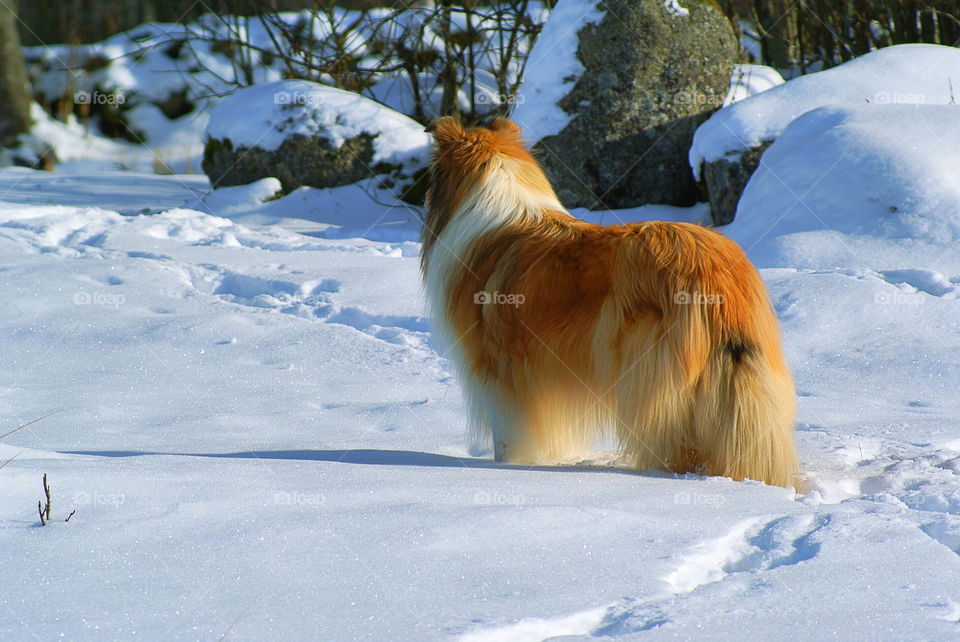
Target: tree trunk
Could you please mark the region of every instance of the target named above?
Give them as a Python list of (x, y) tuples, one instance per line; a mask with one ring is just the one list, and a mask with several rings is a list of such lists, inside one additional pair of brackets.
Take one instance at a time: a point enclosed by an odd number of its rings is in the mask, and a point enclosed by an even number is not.
[(9, 147), (16, 146), (18, 137), (30, 129), (31, 123), (29, 112), (30, 101), (24, 59), (21, 50), (17, 27), (16, 0), (6, 0), (0, 3), (0, 147)]
[(799, 62), (797, 38), (798, 32), (798, 16), (797, 3), (786, 0), (769, 0), (754, 3), (754, 21), (760, 30), (762, 51), (764, 58), (763, 63), (781, 70), (796, 71)]

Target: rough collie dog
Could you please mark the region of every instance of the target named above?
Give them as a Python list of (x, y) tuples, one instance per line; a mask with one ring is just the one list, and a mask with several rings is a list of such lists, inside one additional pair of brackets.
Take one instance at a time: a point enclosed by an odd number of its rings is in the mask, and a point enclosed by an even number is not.
[(793, 436), (795, 390), (781, 351), (778, 325), (762, 281), (739, 247), (716, 231), (690, 224), (658, 222), (600, 226), (577, 220), (564, 209), (544, 173), (523, 144), (519, 127), (505, 118), (496, 119), (487, 127), (464, 129), (456, 118), (444, 117), (431, 126), (436, 141), (428, 195), (421, 262), (428, 298), (439, 330), (460, 367), (473, 427), (483, 439), (492, 437), (496, 461), (520, 463), (571, 462), (588, 453), (599, 435), (612, 434), (635, 467), (752, 479), (786, 487), (795, 486), (798, 472)]

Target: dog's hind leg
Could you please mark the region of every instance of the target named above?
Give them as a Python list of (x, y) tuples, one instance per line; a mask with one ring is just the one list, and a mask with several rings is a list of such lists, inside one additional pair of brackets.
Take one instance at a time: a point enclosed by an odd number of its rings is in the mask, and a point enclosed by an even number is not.
[(519, 463), (526, 449), (525, 429), (521, 410), (513, 400), (513, 396), (500, 393), (494, 384), (480, 381), (473, 377), (465, 377), (464, 388), (469, 415), (469, 427), (472, 441), (479, 446), (492, 444), (495, 462)]
[(617, 434), (621, 451), (637, 470), (658, 469), (677, 473), (698, 472), (702, 466), (690, 436), (690, 410), (689, 395), (668, 386), (657, 386), (651, 381), (632, 381), (626, 385), (621, 385), (617, 416)]
[(618, 372), (616, 403), (617, 434), (621, 451), (639, 471), (654, 468), (678, 473), (698, 471), (702, 466), (692, 440), (692, 405), (694, 389), (678, 357), (679, 351), (666, 340), (652, 331), (625, 348)]

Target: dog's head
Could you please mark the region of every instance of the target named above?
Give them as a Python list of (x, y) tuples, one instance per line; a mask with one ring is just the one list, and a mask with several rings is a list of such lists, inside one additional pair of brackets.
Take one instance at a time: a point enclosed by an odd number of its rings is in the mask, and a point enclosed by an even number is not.
[(556, 198), (548, 180), (524, 144), (520, 127), (507, 118), (496, 118), (487, 126), (465, 128), (457, 117), (448, 116), (437, 119), (425, 130), (434, 134), (435, 144), (426, 201), (427, 218), (423, 236), (425, 251), (429, 251), (435, 238), (451, 220), (460, 206), (474, 190), (487, 189), (490, 184), (489, 178), (502, 169), (497, 178), (505, 178), (520, 190), (556, 202)]
[(521, 128), (507, 118), (496, 118), (486, 127), (465, 128), (457, 117), (447, 116), (435, 120), (426, 130), (434, 134), (435, 144), (432, 167), (430, 192), (438, 196), (442, 192), (455, 191), (463, 185), (474, 186), (482, 179), (491, 162), (498, 157), (507, 157), (536, 164), (521, 141)]

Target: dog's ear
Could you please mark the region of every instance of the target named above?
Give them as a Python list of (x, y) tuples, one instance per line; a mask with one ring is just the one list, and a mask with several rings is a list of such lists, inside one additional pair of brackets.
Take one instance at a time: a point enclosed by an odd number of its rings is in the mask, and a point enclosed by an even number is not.
[(509, 138), (520, 140), (522, 133), (521, 128), (511, 120), (503, 117), (498, 117), (493, 120), (488, 127), (492, 131), (499, 133)]
[(458, 118), (451, 116), (445, 116), (433, 121), (424, 131), (433, 134), (438, 145), (443, 145), (451, 143), (462, 138), (464, 134), (464, 130)]

